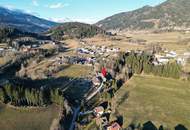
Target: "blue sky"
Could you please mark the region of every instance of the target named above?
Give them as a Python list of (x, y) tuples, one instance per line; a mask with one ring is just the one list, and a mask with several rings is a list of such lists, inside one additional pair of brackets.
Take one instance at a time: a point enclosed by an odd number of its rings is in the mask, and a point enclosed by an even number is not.
[(121, 12), (130, 11), (139, 8), (143, 6), (148, 5), (154, 6), (161, 3), (165, 1), (166, 0), (0, 0), (0, 6), (9, 7), (7, 8), (13, 9), (17, 9), (24, 10), (25, 12), (33, 14), (46, 19), (50, 19), (54, 21), (60, 21), (58, 22), (67, 21), (76, 21), (89, 23), (93, 23), (97, 22), (97, 21), (112, 15)]

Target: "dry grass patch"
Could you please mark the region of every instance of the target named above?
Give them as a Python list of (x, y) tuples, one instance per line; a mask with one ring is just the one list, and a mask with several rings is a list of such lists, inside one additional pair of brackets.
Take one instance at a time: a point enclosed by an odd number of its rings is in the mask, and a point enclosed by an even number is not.
[(190, 39), (190, 34), (187, 34), (179, 32), (167, 32), (159, 33), (143, 32), (122, 32), (121, 35), (131, 37), (135, 39), (141, 39), (146, 40), (148, 44), (151, 43), (157, 43), (161, 44), (162, 47), (167, 49), (169, 50), (173, 50), (179, 53), (180, 54), (184, 53), (185, 52), (189, 51), (188, 49), (190, 46), (183, 41), (185, 41), (189, 39)]
[(65, 43), (66, 43), (66, 47), (71, 48), (69, 49), (74, 49), (78, 48), (79, 44), (79, 41), (75, 39), (68, 39), (64, 41), (61, 41)]
[[(117, 92), (116, 97), (116, 103), (120, 103), (117, 108), (117, 110), (124, 118), (124, 126), (128, 126), (131, 122), (136, 121), (134, 122), (139, 122), (142, 124), (148, 121), (150, 121), (154, 122), (157, 127), (159, 127), (159, 125), (163, 125), (172, 129), (177, 125), (182, 123), (185, 127), (190, 128), (190, 122), (189, 118), (190, 112), (190, 94), (189, 96), (190, 90), (190, 82), (187, 82), (179, 80), (169, 79), (151, 76), (135, 76), (127, 83), (129, 84), (125, 85)], [(122, 99), (127, 92), (129, 92), (129, 97), (125, 99)], [(122, 102), (120, 101), (123, 100)]]
[(52, 44), (48, 43), (50, 44), (45, 44), (41, 46), (40, 47), (40, 48), (49, 50), (50, 49), (55, 49), (56, 47), (57, 46)]

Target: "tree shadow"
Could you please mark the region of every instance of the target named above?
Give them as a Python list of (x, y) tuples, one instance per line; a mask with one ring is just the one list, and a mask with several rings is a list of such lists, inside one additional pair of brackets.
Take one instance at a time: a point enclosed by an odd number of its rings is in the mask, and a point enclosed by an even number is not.
[(116, 122), (121, 126), (123, 126), (123, 116), (119, 115), (118, 117), (117, 115), (117, 119)]
[[(141, 127), (141, 124), (131, 123), (128, 128), (128, 129), (133, 130), (139, 129), (142, 130), (168, 130), (168, 128), (166, 128), (162, 125), (161, 124), (159, 128), (155, 127), (157, 126), (151, 121), (149, 121), (145, 122)], [(188, 130), (184, 125), (180, 124), (177, 125), (177, 127), (176, 125), (174, 129), (177, 130)]]
[(188, 130), (184, 125), (180, 124), (178, 124), (175, 128), (175, 130)]
[(108, 101), (104, 101), (106, 102), (102, 102), (99, 106), (101, 106), (105, 109), (109, 108), (108, 107)]
[[(63, 95), (72, 105), (75, 104), (79, 104), (91, 87), (92, 83), (91, 84), (91, 80), (84, 78), (75, 78), (66, 76), (60, 77), (51, 77), (44, 79), (36, 79), (34, 80), (30, 78), (24, 78), (13, 76), (15, 77), (9, 78), (7, 79), (9, 84), (13, 87), (21, 87), (29, 89), (37, 89), (35, 90), (46, 89), (57, 88), (61, 91)], [(67, 67), (66, 65), (63, 69), (69, 68), (70, 66), (69, 64)]]
[(164, 127), (161, 125), (158, 130), (164, 130)]
[(149, 121), (145, 123), (144, 122), (142, 130), (157, 130), (157, 127), (150, 121)]

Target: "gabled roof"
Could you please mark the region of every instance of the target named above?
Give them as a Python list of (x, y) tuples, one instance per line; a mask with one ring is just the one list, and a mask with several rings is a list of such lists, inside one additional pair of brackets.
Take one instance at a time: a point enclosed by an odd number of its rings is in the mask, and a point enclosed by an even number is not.
[(115, 122), (112, 124), (108, 127), (107, 126), (107, 130), (120, 130), (121, 128), (121, 126), (116, 122)]

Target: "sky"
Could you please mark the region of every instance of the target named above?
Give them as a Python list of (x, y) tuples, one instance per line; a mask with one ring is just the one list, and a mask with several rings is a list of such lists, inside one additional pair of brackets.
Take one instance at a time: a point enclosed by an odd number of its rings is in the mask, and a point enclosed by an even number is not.
[(146, 5), (154, 6), (159, 4), (165, 1), (166, 0), (0, 0), (0, 6), (6, 7), (10, 9), (18, 9), (24, 11), (24, 12), (32, 14), (39, 17), (58, 22), (76, 21), (80, 22), (91, 23), (95, 23), (100, 20), (117, 13), (129, 11), (137, 9)]

